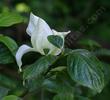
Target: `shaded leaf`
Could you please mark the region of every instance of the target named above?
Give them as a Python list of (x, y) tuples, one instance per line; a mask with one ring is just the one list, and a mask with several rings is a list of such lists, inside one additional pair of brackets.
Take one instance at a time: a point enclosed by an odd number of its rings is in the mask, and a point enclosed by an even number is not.
[(6, 64), (13, 63), (15, 60), (11, 53), (8, 49), (9, 48), (7, 48), (1, 44), (0, 45), (0, 64)]
[(19, 14), (15, 12), (4, 12), (0, 14), (0, 27), (8, 27), (13, 25), (16, 24), (20, 23), (24, 21), (23, 17)]
[(8, 36), (0, 35), (0, 42), (4, 44), (11, 52), (14, 56), (16, 52), (16, 51), (18, 48), (18, 47), (15, 41), (9, 37)]
[(93, 52), (93, 54), (95, 54), (97, 56), (110, 56), (110, 50), (106, 49), (100, 49)]
[(76, 100), (74, 98), (74, 94), (67, 92), (69, 93), (60, 93), (55, 96), (54, 96), (53, 100)]
[(24, 83), (25, 87), (27, 87), (28, 88), (30, 92), (40, 88), (42, 87), (42, 84), (44, 80), (44, 76), (43, 75), (47, 72), (49, 68), (57, 59), (57, 57), (49, 55), (48, 56), (44, 56), (38, 60), (33, 64), (26, 67), (24, 70), (23, 76), (25, 84)]
[(48, 90), (49, 91), (53, 92), (54, 93), (59, 93), (57, 94), (62, 93), (69, 93), (67, 92), (73, 93), (74, 91), (73, 82), (65, 70), (66, 69), (62, 70), (61, 72), (53, 73), (51, 77), (47, 79), (44, 80), (43, 84), (44, 88)]
[(18, 83), (17, 81), (8, 76), (1, 74), (0, 75), (0, 85), (6, 87), (10, 89), (13, 89), (17, 87)]
[(78, 96), (74, 98), (76, 99), (74, 100), (92, 100), (87, 97), (79, 96)]
[(69, 74), (72, 79), (82, 85), (90, 88), (94, 90), (94, 91), (101, 92), (104, 87), (104, 74), (102, 70), (103, 67), (99, 60), (94, 56), (90, 54), (91, 53), (85, 51), (85, 52), (82, 51), (81, 53), (79, 52), (80, 53), (76, 52), (76, 53), (74, 52), (73, 54), (69, 55), (67, 59), (67, 63), (68, 67), (67, 66), (68, 72)]
[(5, 96), (2, 100), (23, 100), (18, 97), (14, 95), (7, 95), (9, 96)]
[(51, 35), (49, 36), (48, 37), (48, 41), (54, 45), (55, 46), (59, 48), (61, 48), (63, 46), (63, 42), (64, 42), (62, 38), (59, 36), (55, 35)]
[(91, 48), (100, 48), (102, 46), (94, 40), (88, 39), (81, 39), (78, 43), (81, 45), (90, 47)]
[(4, 87), (1, 87), (0, 85), (0, 100), (5, 96), (8, 94), (9, 89)]
[(32, 65), (28, 65), (24, 70), (23, 77), (25, 79), (31, 79), (32, 78), (41, 76), (41, 75), (46, 73), (49, 67), (56, 61), (57, 57), (49, 55), (48, 56), (44, 56), (38, 60), (33, 64)]
[(105, 84), (108, 84), (110, 81), (110, 77), (108, 77), (110, 74), (110, 64), (103, 62), (102, 63), (104, 67), (103, 66), (103, 70), (105, 77)]
[(41, 77), (34, 78), (26, 80), (24, 86), (25, 84), (25, 86), (29, 91), (30, 92), (34, 91), (42, 87), (42, 84), (44, 80), (44, 79), (41, 75)]

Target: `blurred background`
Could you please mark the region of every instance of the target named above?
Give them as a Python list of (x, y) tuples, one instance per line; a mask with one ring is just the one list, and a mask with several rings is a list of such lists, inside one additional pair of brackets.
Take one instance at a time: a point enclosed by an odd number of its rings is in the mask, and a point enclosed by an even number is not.
[(64, 31), (71, 30), (71, 35), (68, 36), (67, 39), (66, 45), (72, 48), (77, 47), (77, 40), (79, 40), (82, 38), (86, 38), (93, 39), (97, 41), (104, 47), (109, 48), (110, 46), (109, 44), (110, 40), (110, 18), (109, 20), (110, 14), (110, 1), (108, 0), (30, 0), (0, 0), (0, 12), (10, 11), (14, 11), (19, 13), (25, 16), (25, 23), (22, 23), (15, 26), (15, 25), (10, 27), (6, 29), (0, 28), (0, 33), (5, 34), (7, 34), (11, 36), (15, 39), (20, 43), (22, 42), (26, 42), (27, 39), (28, 41), (28, 37), (25, 31), (27, 26), (28, 21), (30, 12), (32, 12), (38, 16), (39, 16), (44, 19), (48, 23), (50, 27), (55, 29), (58, 31)]
[[(92, 41), (87, 40), (89, 39), (94, 40), (100, 44), (101, 44), (102, 47), (106, 48), (110, 48), (110, 0), (0, 0), (0, 13), (5, 12), (15, 12), (21, 14), (24, 18), (24, 22), (19, 24), (14, 25), (6, 28), (0, 27), (0, 34), (8, 35), (9, 36), (16, 40), (19, 45), (23, 44), (24, 43), (29, 43), (30, 45), (30, 38), (26, 33), (26, 26), (27, 28), (30, 12), (32, 12), (36, 15), (42, 18), (48, 23), (50, 27), (58, 31), (66, 31), (71, 30), (71, 33), (66, 37), (66, 41), (65, 43), (66, 47), (73, 48), (81, 48), (79, 44), (82, 43), (86, 45), (89, 42), (99, 46), (98, 44)], [(95, 98), (92, 99), (97, 100), (105, 100), (105, 98), (107, 98), (106, 100), (109, 100), (110, 88), (109, 84), (100, 95), (96, 95)], [(18, 77), (18, 72), (16, 71), (15, 75), (11, 70), (7, 71), (6, 69), (6, 72), (10, 72), (10, 74), (13, 73), (15, 77)], [(14, 93), (17, 94), (22, 95), (21, 91)], [(79, 43), (80, 40), (86, 40), (84, 41)], [(31, 99), (27, 98), (30, 100), (34, 100), (35, 99)], [(110, 61), (110, 57), (108, 60)], [(30, 92), (29, 96), (31, 94)], [(2, 82), (2, 77), (1, 80)], [(7, 79), (6, 82), (8, 81)], [(16, 74), (17, 72), (17, 76)]]

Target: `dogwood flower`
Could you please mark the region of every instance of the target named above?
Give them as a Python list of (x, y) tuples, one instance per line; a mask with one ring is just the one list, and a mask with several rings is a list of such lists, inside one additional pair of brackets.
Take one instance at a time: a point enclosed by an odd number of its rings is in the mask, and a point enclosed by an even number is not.
[[(41, 53), (42, 55), (46, 55), (44, 51), (44, 49), (48, 49), (49, 50), (48, 54), (55, 55), (59, 55), (61, 52), (64, 46), (64, 38), (69, 32), (70, 34), (70, 31), (66, 32), (58, 32), (52, 29), (50, 29), (49, 25), (41, 18), (31, 13), (30, 16), (30, 18), (28, 26), (26, 30), (27, 33), (31, 38), (32, 47), (30, 47), (26, 45), (25, 44), (21, 46), (18, 50), (16, 54), (16, 60), (19, 67), (19, 70), (22, 71), (21, 66), (22, 66), (22, 62), (21, 60), (23, 55), (28, 52), (33, 51), (35, 51)], [(56, 35), (60, 36), (63, 40), (63, 44), (61, 48), (59, 48), (55, 46), (51, 43), (48, 41), (47, 37), (51, 35)]]

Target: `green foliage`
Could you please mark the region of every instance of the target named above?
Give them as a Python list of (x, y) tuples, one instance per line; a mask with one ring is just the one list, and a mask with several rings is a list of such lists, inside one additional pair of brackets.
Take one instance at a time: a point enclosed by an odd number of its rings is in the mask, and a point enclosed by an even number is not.
[(6, 36), (2, 35), (0, 35), (0, 64), (3, 64), (14, 63), (15, 61), (14, 57), (18, 48), (18, 46), (16, 42), (12, 39)]
[(69, 55), (68, 58), (68, 63), (67, 61), (68, 67), (68, 72), (73, 80), (84, 86), (86, 86), (94, 90), (94, 91), (101, 92), (104, 87), (104, 74), (102, 70), (102, 66), (103, 67), (97, 58), (89, 53), (89, 52), (86, 51), (86, 52), (82, 50), (80, 54), (80, 52), (75, 52)]
[(78, 45), (79, 44), (82, 46), (84, 46), (90, 49), (91, 50), (98, 48), (101, 48), (101, 45), (95, 41), (90, 39), (82, 39), (78, 41)]
[(74, 95), (71, 93), (61, 93), (57, 95), (52, 99), (55, 100), (74, 100)]
[[(89, 1), (85, 0), (81, 1), (65, 0), (44, 0), (43, 2), (40, 0), (31, 0), (33, 1), (24, 0), (22, 4), (19, 0), (8, 1), (6, 0), (5, 1), (1, 0), (0, 3), (0, 12), (2, 12), (0, 15), (0, 26), (4, 31), (4, 27), (7, 29), (6, 33), (13, 37), (15, 37), (11, 34), (11, 27), (10, 26), (21, 23), (25, 21), (24, 17), (19, 14), (18, 12), (22, 13), (22, 15), (27, 15), (31, 10), (35, 14), (41, 17), (46, 19), (46, 20), (52, 28), (57, 28), (55, 29), (62, 30), (71, 29), (73, 34), (77, 35), (77, 31), (81, 32), (86, 38), (83, 39), (78, 42), (81, 48), (87, 49), (88, 50), (76, 49), (72, 50), (67, 48), (60, 55), (56, 56), (47, 55), (39, 58), (39, 56), (35, 59), (33, 54), (30, 58), (26, 58), (25, 61), (26, 66), (23, 65), (23, 69), (24, 69), (22, 73), (17, 72), (17, 66), (15, 63), (15, 55), (18, 48), (17, 43), (12, 39), (7, 36), (0, 35), (0, 100), (22, 100), (20, 99), (27, 100), (109, 100), (110, 88), (110, 66), (109, 62), (110, 56), (110, 50), (102, 47), (105, 46), (109, 47), (110, 35), (110, 30), (109, 25), (110, 21), (109, 18), (110, 14), (109, 12), (110, 0), (99, 0)], [(56, 47), (61, 48), (63, 44), (63, 39), (58, 36), (49, 36), (48, 38), (49, 42), (56, 46)], [(15, 31), (17, 35), (23, 29), (22, 24), (20, 24), (21, 29), (15, 26), (15, 30), (20, 29), (19, 30), (18, 33)], [(103, 11), (98, 15), (96, 12), (103, 7)], [(105, 45), (101, 45), (93, 39), (98, 40)], [(46, 55), (49, 51), (46, 47), (44, 51)], [(92, 24), (87, 21), (91, 18)], [(87, 39), (88, 37), (92, 37), (92, 39)], [(80, 35), (76, 38), (80, 39)], [(35, 61), (33, 64), (33, 58)], [(2, 34), (2, 30), (0, 31)], [(79, 48), (78, 46), (75, 48)], [(24, 40), (24, 34), (23, 37)], [(101, 61), (98, 60), (101, 59)]]
[(71, 78), (69, 76), (65, 70), (66, 69), (59, 71), (53, 71), (55, 72), (51, 71), (53, 72), (50, 71), (51, 75), (51, 77), (47, 79), (44, 80), (43, 85), (45, 88), (46, 89), (54, 93), (60, 94), (61, 93), (67, 93), (67, 95), (69, 91), (70, 95), (72, 93), (73, 95), (74, 91), (74, 88), (72, 84), (74, 84), (74, 82), (72, 82)]
[(0, 43), (3, 43), (9, 50), (13, 55), (15, 55), (18, 48), (18, 46), (16, 42), (12, 39), (6, 36), (2, 35), (0, 35)]
[(25, 70), (24, 71), (23, 77), (25, 79), (23, 80), (28, 79), (35, 78), (40, 76), (41, 75), (46, 73), (51, 65), (55, 62), (57, 57), (56, 57), (49, 55), (50, 56), (45, 56), (36, 61), (34, 64), (27, 66)]
[(79, 96), (75, 98), (77, 99), (75, 100), (92, 100), (86, 97), (80, 96)]
[(6, 96), (8, 93), (9, 89), (8, 89), (4, 87), (0, 87), (0, 99), (2, 99), (2, 97)]
[(10, 95), (5, 97), (1, 100), (23, 100), (18, 97), (13, 95), (12, 95)]
[(98, 56), (110, 56), (110, 50), (104, 48), (100, 48), (102, 49), (95, 50), (93, 53)]
[(18, 84), (16, 80), (14, 80), (8, 76), (1, 74), (0, 75), (0, 85), (4, 86), (8, 88), (12, 89), (16, 88), (17, 84)]
[(4, 12), (0, 14), (0, 27), (7, 27), (11, 26), (15, 24), (22, 23), (24, 21), (23, 17), (19, 14), (15, 12)]
[(32, 65), (26, 66), (26, 67), (23, 72), (24, 72), (23, 75), (24, 83), (29, 90), (29, 91), (33, 91), (42, 86), (42, 84), (44, 80), (43, 74), (44, 76), (46, 72), (48, 72), (50, 66), (51, 68), (51, 66), (57, 59), (58, 58), (50, 55), (44, 57), (43, 57), (42, 57), (34, 63)]
[[(70, 49), (66, 49), (62, 54), (62, 55), (57, 56), (47, 55), (42, 57), (33, 63), (33, 64), (25, 66), (24, 70), (23, 71), (23, 78), (24, 88), (22, 85), (20, 82), (21, 82), (21, 80), (18, 82), (15, 80), (6, 76), (7, 75), (1, 74), (0, 75), (0, 85), (4, 87), (1, 90), (3, 94), (1, 94), (1, 98), (3, 98), (3, 100), (19, 98), (11, 96), (6, 96), (9, 92), (8, 93), (9, 90), (14, 91), (13, 89), (15, 89), (15, 93), (16, 92), (20, 90), (23, 91), (19, 94), (23, 94), (25, 90), (25, 89), (29, 91), (29, 93), (32, 92), (44, 89), (45, 91), (44, 93), (48, 92), (55, 93), (54, 97), (53, 95), (53, 100), (63, 100), (61, 99), (68, 100), (75, 100), (76, 98), (80, 100), (86, 99), (88, 100), (90, 99), (85, 97), (91, 95), (86, 91), (86, 96), (84, 97), (80, 95), (83, 95), (83, 89), (80, 88), (80, 86), (87, 87), (93, 91), (100, 93), (106, 84), (109, 82), (110, 78), (106, 78), (104, 77), (108, 76), (109, 71), (105, 69), (106, 64), (103, 63), (103, 64), (98, 60), (94, 54), (96, 53), (96, 51), (91, 53), (87, 50), (81, 49), (72, 50)], [(12, 55), (15, 55), (15, 53), (18, 47), (15, 41), (14, 41), (8, 37), (2, 35), (0, 36), (1, 42), (1, 43), (5, 45), (7, 52), (8, 52)], [(65, 58), (63, 57), (67, 58), (67, 65), (61, 66), (56, 65), (60, 58)], [(59, 42), (55, 41), (54, 41), (55, 44)], [(19, 87), (16, 91), (16, 87), (19, 86)], [(8, 61), (4, 63), (9, 63)], [(3, 46), (2, 49), (4, 50)]]
[(10, 52), (4, 45), (0, 44), (0, 64), (5, 64), (14, 63), (15, 59), (14, 58)]
[(48, 41), (57, 47), (60, 48), (62, 47), (64, 42), (62, 38), (61, 37), (56, 35), (57, 36), (53, 35), (49, 35), (51, 36), (48, 36)]

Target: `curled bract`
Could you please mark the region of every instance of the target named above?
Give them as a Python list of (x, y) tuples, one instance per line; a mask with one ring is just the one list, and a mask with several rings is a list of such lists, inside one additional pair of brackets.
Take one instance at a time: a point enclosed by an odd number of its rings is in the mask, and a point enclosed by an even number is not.
[[(50, 28), (48, 24), (41, 18), (37, 16), (35, 16), (32, 12), (30, 15), (30, 18), (28, 26), (26, 30), (27, 33), (31, 38), (32, 47), (30, 47), (26, 45), (22, 45), (18, 50), (16, 54), (16, 60), (19, 67), (20, 72), (21, 70), (22, 62), (21, 60), (23, 55), (28, 52), (33, 51), (35, 51), (41, 53), (42, 55), (46, 55), (44, 50), (47, 49), (49, 50), (47, 54), (54, 55), (59, 55), (61, 52), (64, 46), (64, 38), (69, 32), (70, 34), (70, 31), (66, 32), (58, 32)], [(48, 40), (48, 36), (50, 36), (51, 35), (55, 35), (60, 36), (63, 40), (63, 44), (61, 48), (59, 48), (55, 46), (51, 43)]]

